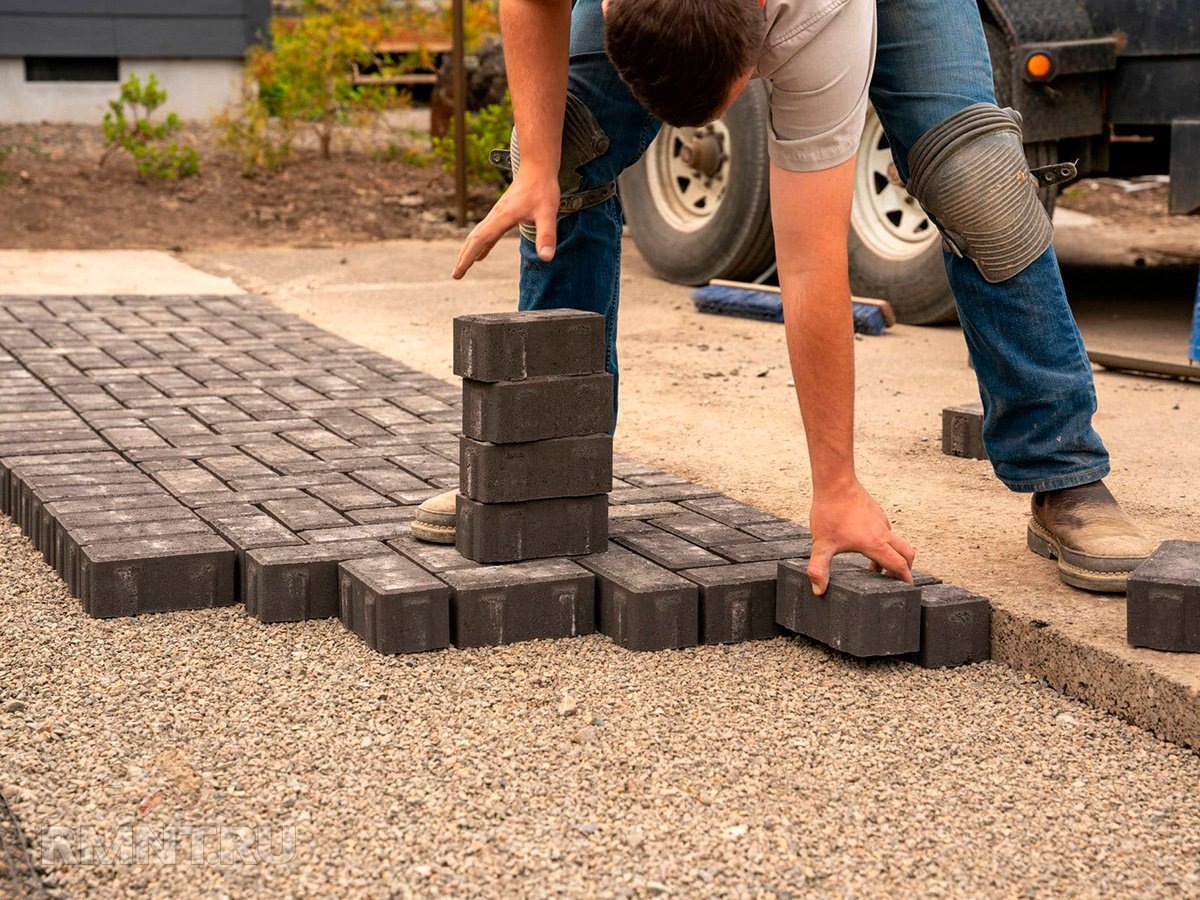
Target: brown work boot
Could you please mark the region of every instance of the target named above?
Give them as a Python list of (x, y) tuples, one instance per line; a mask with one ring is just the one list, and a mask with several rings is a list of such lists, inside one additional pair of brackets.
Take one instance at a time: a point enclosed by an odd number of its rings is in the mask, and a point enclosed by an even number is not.
[(456, 503), (457, 489), (451, 489), (428, 499), (418, 506), (411, 528), (412, 536), (423, 541), (444, 544), (455, 544)]
[(1101, 592), (1125, 592), (1127, 575), (1140, 565), (1155, 549), (1137, 524), (1125, 513), (1101, 480), (1083, 486), (1034, 494), (1027, 535), (1028, 547), (1039, 555), (1057, 560), (1061, 580), (1070, 585), (1087, 590)]

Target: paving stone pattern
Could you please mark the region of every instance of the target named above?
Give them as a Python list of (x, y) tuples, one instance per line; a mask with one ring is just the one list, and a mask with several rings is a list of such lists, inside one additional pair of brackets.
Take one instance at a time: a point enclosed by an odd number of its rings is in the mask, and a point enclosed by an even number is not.
[[(340, 616), (347, 628), (380, 653), (398, 653), (602, 632), (624, 647), (645, 650), (766, 638), (777, 634), (777, 569), (786, 565), (801, 573), (810, 545), (806, 528), (621, 455), (612, 457), (607, 552), (502, 565), (482, 565), (450, 547), (416, 542), (407, 530), (417, 503), (459, 483), (463, 390), (336, 337), (251, 296), (74, 297), (0, 297), (0, 507), (15, 520), (92, 616), (109, 617), (241, 603), (263, 623)], [(567, 356), (531, 352), (526, 342), (523, 381), (561, 376), (589, 380), (596, 361), (572, 367)], [(608, 452), (606, 441), (564, 433), (560, 453), (594, 461)], [(487, 359), (489, 378), (504, 374), (509, 360), (522, 358), (520, 342)], [(546, 478), (568, 471), (548, 452), (540, 461)], [(582, 421), (569, 431), (591, 434), (599, 422)], [(974, 659), (982, 633), (975, 618), (972, 634)], [(580, 492), (597, 484), (571, 473)], [(580, 392), (608, 398), (599, 383)], [(511, 451), (489, 464), (512, 467)], [(490, 483), (485, 460), (477, 484)], [(839, 558), (840, 569), (862, 565)], [(866, 578), (865, 597), (877, 586)]]

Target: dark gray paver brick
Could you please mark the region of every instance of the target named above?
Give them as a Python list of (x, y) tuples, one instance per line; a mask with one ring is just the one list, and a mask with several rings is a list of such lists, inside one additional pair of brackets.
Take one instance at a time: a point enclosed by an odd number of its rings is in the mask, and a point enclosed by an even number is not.
[(276, 519), (265, 513), (259, 512), (251, 515), (230, 515), (210, 517), (208, 520), (219, 534), (238, 549), (244, 551), (276, 546), (283, 546), (303, 543), (302, 539), (287, 528)]
[(343, 562), (339, 565), (340, 615), (344, 625), (363, 639), (372, 649), (385, 654), (411, 653), (445, 648), (450, 645), (450, 588), (410, 560), (389, 551), (384, 555)]
[(659, 502), (614, 506), (610, 506), (609, 513), (610, 520), (623, 519), (652, 520), (662, 517), (677, 515), (688, 511), (678, 504), (667, 502)]
[(467, 380), (463, 381), (463, 434), (474, 440), (496, 443), (515, 443), (578, 435), (605, 434), (612, 430), (612, 376), (607, 373), (563, 378), (537, 378), (524, 381), (488, 383)]
[(952, 667), (984, 661), (991, 658), (991, 641), (990, 632), (991, 608), (988, 600), (957, 586), (945, 584), (936, 584), (921, 587), (921, 644), (919, 652), (908, 657), (912, 661), (926, 668)]
[(677, 515), (664, 517), (651, 520), (650, 524), (706, 548), (737, 543), (754, 541), (755, 537), (695, 512), (684, 512)]
[(262, 508), (277, 519), (286, 527), (294, 532), (315, 529), (344, 526), (350, 524), (349, 520), (323, 501), (313, 496), (289, 500), (271, 500), (263, 503)]
[(727, 564), (725, 559), (674, 534), (655, 529), (655, 530), (635, 532), (615, 538), (616, 542), (666, 568), (675, 570)]
[(777, 518), (768, 521), (748, 524), (740, 526), (740, 530), (756, 538), (766, 541), (781, 540), (795, 538), (811, 537), (811, 532), (807, 527), (783, 518)]
[(783, 627), (855, 656), (862, 657), (884, 656), (918, 652), (920, 648), (921, 605), (919, 588), (861, 569), (836, 569), (832, 571), (825, 595), (815, 596), (807, 572), (807, 560), (780, 562), (778, 566), (776, 620)]
[(492, 646), (537, 639), (563, 638), (592, 633), (595, 629), (595, 576), (569, 560), (555, 559), (451, 570), (440, 575), (453, 590), (451, 605), (452, 640), (457, 647)]
[[(869, 569), (872, 564), (871, 560), (864, 555), (857, 553), (842, 553), (834, 556), (831, 565), (831, 569)], [(942, 579), (921, 570), (912, 569), (914, 587), (922, 587), (942, 583)]]
[(336, 617), (340, 611), (338, 564), (346, 560), (382, 555), (387, 551), (378, 541), (359, 541), (347, 543), (302, 545), (266, 548), (246, 552), (243, 570), (243, 596), (247, 612), (264, 624)]
[(508, 562), (550, 557), (579, 555), (600, 552), (607, 543), (608, 504), (606, 496), (558, 498), (507, 504), (481, 504), (459, 494), (457, 498), (456, 547), (462, 555), (482, 563)]
[(777, 516), (725, 496), (719, 495), (707, 498), (683, 500), (680, 504), (685, 509), (700, 513), (721, 523), (735, 527), (761, 522), (773, 521)]
[(806, 558), (812, 553), (812, 539), (805, 537), (770, 541), (742, 542), (714, 547), (715, 552), (735, 563), (802, 558)]
[(234, 562), (235, 550), (215, 535), (183, 535), (131, 541), (91, 545), (80, 552), (78, 594), (88, 615), (104, 618), (183, 609), (199, 609), (232, 604), (235, 600)]
[(342, 484), (320, 485), (309, 488), (308, 492), (322, 500), (335, 509), (343, 513), (352, 509), (384, 506), (388, 505), (387, 498), (364, 485), (352, 482)]
[(603, 372), (605, 364), (605, 328), (603, 316), (576, 310), (560, 309), (522, 312), (509, 312), (459, 316), (453, 322), (454, 374), (483, 382), (513, 381), (542, 376), (571, 376)]
[(777, 562), (766, 561), (683, 570), (680, 574), (699, 585), (700, 642), (706, 644), (728, 643), (771, 638), (782, 633), (775, 619)]
[(1154, 554), (1127, 578), (1127, 637), (1130, 645), (1166, 651), (1200, 652), (1200, 542), (1173, 540), (1162, 543)]
[(983, 407), (981, 402), (957, 406), (948, 407), (943, 410), (942, 427), (942, 449), (945, 454), (955, 456), (974, 459), (988, 459), (983, 440)]
[(611, 490), (612, 437), (606, 433), (517, 443), (501, 444), (476, 441), (466, 437), (461, 438), (460, 491), (470, 499), (487, 503), (501, 503), (558, 497), (598, 495)]
[(346, 518), (356, 524), (378, 524), (388, 522), (411, 522), (414, 517), (416, 510), (414, 506), (392, 506), (388, 507), (366, 508), (347, 511)]
[(696, 646), (699, 636), (698, 588), (695, 583), (655, 564), (620, 546), (611, 543), (607, 552), (580, 558), (575, 562), (597, 575), (597, 629), (610, 637), (619, 645), (634, 650), (654, 650)]

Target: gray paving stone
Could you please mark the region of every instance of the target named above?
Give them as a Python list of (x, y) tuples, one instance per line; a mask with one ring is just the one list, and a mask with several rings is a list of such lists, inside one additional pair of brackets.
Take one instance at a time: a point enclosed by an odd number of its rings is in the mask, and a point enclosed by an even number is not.
[(1179, 652), (1200, 652), (1200, 542), (1173, 540), (1162, 543), (1155, 553), (1127, 578), (1127, 639), (1133, 646)]
[(824, 595), (815, 596), (807, 572), (807, 560), (779, 562), (777, 576), (776, 622), (785, 628), (811, 638), (843, 652), (860, 657), (888, 656), (919, 652), (920, 646), (921, 603), (919, 589), (893, 579), (856, 568), (834, 569), (831, 573), (828, 587)]
[(984, 661), (991, 658), (991, 608), (988, 600), (956, 586), (944, 584), (933, 584), (920, 589), (921, 611), (921, 644), (919, 652), (906, 657), (924, 668), (938, 668), (958, 666)]
[(303, 543), (302, 539), (270, 515), (261, 512), (250, 515), (231, 515), (215, 516), (208, 519), (212, 526), (223, 538), (240, 551), (246, 551), (269, 547), (293, 545)]
[(343, 513), (353, 509), (385, 506), (389, 503), (384, 496), (363, 485), (351, 482), (341, 484), (325, 485), (309, 488), (308, 492), (322, 500), (335, 509)]
[(482, 382), (516, 381), (534, 377), (583, 375), (603, 372), (605, 365), (605, 319), (598, 314), (566, 309), (519, 312), (508, 312), (459, 316), (453, 322), (454, 374)]
[(612, 488), (611, 464), (612, 454), (612, 437), (606, 433), (517, 443), (501, 444), (476, 441), (466, 437), (461, 438), (459, 479), (462, 493), (470, 499), (486, 503), (501, 503), (560, 497), (589, 496), (606, 493)]
[(705, 498), (684, 500), (680, 504), (683, 508), (699, 513), (724, 524), (736, 527), (775, 520), (776, 516), (723, 495)]
[(726, 560), (719, 556), (676, 535), (660, 530), (655, 529), (648, 531), (641, 531), (623, 535), (615, 539), (617, 543), (670, 570), (688, 569), (697, 567), (727, 565)]
[(981, 402), (948, 407), (943, 410), (942, 429), (942, 444), (943, 454), (974, 459), (988, 459), (983, 440), (983, 407)]
[(355, 540), (371, 540), (388, 541), (410, 534), (411, 522), (407, 520), (401, 520), (312, 530), (300, 532), (299, 536), (307, 543), (324, 543)]
[(489, 383), (463, 380), (463, 434), (473, 440), (497, 443), (516, 443), (570, 436), (609, 433), (612, 429), (612, 376), (606, 373), (562, 378), (536, 378), (520, 381)]
[(740, 526), (740, 530), (756, 538), (766, 541), (783, 540), (793, 538), (811, 537), (811, 532), (807, 527), (783, 518), (777, 518), (768, 521), (748, 524)]
[(678, 573), (699, 585), (700, 642), (704, 644), (730, 643), (771, 638), (782, 633), (775, 619), (777, 562), (767, 561), (690, 569)]
[(303, 497), (290, 500), (270, 500), (263, 503), (262, 508), (277, 519), (286, 527), (294, 532), (323, 528), (338, 527), (350, 524), (349, 520), (323, 501), (314, 497)]
[(579, 555), (600, 552), (607, 543), (608, 504), (606, 496), (558, 498), (506, 504), (481, 504), (459, 494), (457, 498), (456, 547), (462, 555), (482, 563), (508, 562), (550, 557)]
[(210, 608), (235, 603), (234, 549), (214, 535), (184, 535), (131, 541), (92, 545), (81, 550), (77, 590), (85, 611), (91, 616), (104, 618), (173, 610)]
[(419, 541), (408, 534), (389, 541), (387, 545), (414, 561), (433, 574), (440, 575), (451, 570), (478, 567), (480, 564), (464, 556), (452, 545), (435, 544)]
[(372, 649), (385, 654), (411, 653), (445, 648), (450, 645), (450, 588), (410, 560), (389, 551), (384, 555), (343, 562), (339, 565), (340, 613), (343, 624), (363, 639)]
[(611, 637), (618, 645), (634, 650), (655, 650), (696, 646), (699, 638), (698, 588), (695, 583), (655, 564), (618, 545), (610, 544), (607, 552), (580, 558), (575, 562), (597, 575), (597, 630)]
[(390, 507), (367, 508), (347, 511), (346, 518), (356, 524), (379, 524), (387, 522), (411, 522), (415, 514), (415, 506), (388, 506)]
[(349, 477), (362, 484), (384, 495), (403, 492), (428, 490), (428, 483), (397, 466), (354, 469), (349, 472)]
[(761, 561), (772, 561), (785, 559), (808, 558), (812, 550), (812, 539), (805, 537), (770, 541), (741, 542), (713, 547), (716, 553), (734, 562), (743, 563)]
[(483, 566), (445, 571), (440, 577), (453, 589), (451, 604), (452, 641), (460, 648), (499, 645), (537, 639), (563, 638), (592, 633), (595, 629), (595, 576), (569, 560), (553, 559), (492, 566)]
[(338, 564), (347, 560), (382, 555), (387, 551), (378, 541), (359, 541), (350, 543), (316, 544), (267, 548), (246, 552), (244, 561), (242, 594), (247, 613), (263, 623), (274, 623), (336, 617), (340, 614)]
[[(842, 553), (834, 556), (831, 565), (831, 569), (869, 569), (872, 564), (871, 560), (864, 555), (857, 553)], [(921, 587), (943, 583), (941, 579), (929, 573), (916, 569), (912, 569), (914, 587)]]
[(755, 541), (755, 537), (695, 512), (683, 512), (677, 515), (651, 519), (650, 524), (704, 547), (709, 548), (721, 545)]
[(652, 487), (631, 487), (615, 488), (610, 495), (610, 502), (615, 506), (630, 504), (640, 504), (667, 501), (678, 501), (719, 496), (719, 492), (709, 487), (688, 482), (683, 482)]
[(609, 513), (610, 520), (625, 519), (652, 520), (663, 517), (677, 515), (690, 511), (677, 504), (668, 502), (660, 502), (656, 503), (647, 503), (610, 506)]

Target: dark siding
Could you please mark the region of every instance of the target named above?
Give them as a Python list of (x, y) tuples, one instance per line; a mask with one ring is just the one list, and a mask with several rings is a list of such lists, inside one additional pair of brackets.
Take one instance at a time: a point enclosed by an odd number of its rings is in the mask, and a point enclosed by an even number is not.
[(248, 46), (265, 34), (270, 13), (270, 0), (0, 0), (0, 56), (117, 56), (129, 58), (148, 57), (240, 57)]

